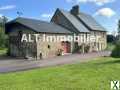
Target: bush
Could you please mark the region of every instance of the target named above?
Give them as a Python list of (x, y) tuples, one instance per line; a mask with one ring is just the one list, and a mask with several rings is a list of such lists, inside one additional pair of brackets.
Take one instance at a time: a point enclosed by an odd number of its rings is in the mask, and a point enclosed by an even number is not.
[(118, 41), (115, 46), (115, 47), (112, 52), (111, 56), (113, 57), (120, 58), (120, 41)]
[(112, 51), (113, 49), (114, 51), (115, 46), (115, 42), (114, 44), (112, 43), (108, 43), (107, 46), (106, 50)]
[(85, 53), (88, 53), (90, 49), (90, 47), (91, 46), (87, 45), (85, 47)]
[(0, 28), (0, 48), (7, 48), (8, 46), (8, 37), (9, 36), (5, 35), (5, 30), (4, 32), (1, 26)]

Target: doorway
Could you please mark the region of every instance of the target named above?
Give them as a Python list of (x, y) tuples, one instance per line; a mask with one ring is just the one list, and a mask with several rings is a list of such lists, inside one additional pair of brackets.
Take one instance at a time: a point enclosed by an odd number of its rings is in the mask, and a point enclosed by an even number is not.
[(71, 53), (71, 43), (67, 41), (62, 41), (63, 52), (66, 53)]

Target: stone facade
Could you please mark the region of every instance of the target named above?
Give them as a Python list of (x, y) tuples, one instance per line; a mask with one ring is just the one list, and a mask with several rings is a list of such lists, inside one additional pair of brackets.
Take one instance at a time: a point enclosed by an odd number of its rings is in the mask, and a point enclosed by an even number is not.
[[(37, 42), (37, 57), (40, 58), (40, 53), (41, 53), (43, 58), (47, 58), (57, 56), (59, 50), (62, 50), (62, 55), (66, 54), (66, 52), (64, 50), (64, 46), (62, 45), (62, 41), (61, 40), (53, 41), (49, 40), (51, 41), (42, 41)], [(46, 37), (55, 36), (66, 36), (66, 37), (69, 35), (61, 34), (45, 34)], [(71, 45), (70, 48), (70, 52), (69, 53), (73, 52), (71, 50)], [(43, 40), (42, 37), (40, 38)], [(41, 36), (43, 35), (42, 33)], [(69, 36), (71, 36), (70, 34)]]
[(35, 32), (23, 26), (16, 25), (11, 28), (12, 30), (13, 31), (8, 34), (9, 36), (9, 52), (11, 56), (24, 57), (28, 54), (29, 55), (34, 56), (34, 52), (35, 53), (37, 49), (36, 46), (37, 46), (36, 43), (25, 42), (21, 42), (21, 38), (23, 34), (31, 34), (35, 33)]
[(106, 38), (106, 32), (92, 31), (91, 34), (91, 44), (90, 44), (92, 52), (93, 51), (98, 51), (105, 50), (107, 46), (107, 41), (106, 40), (107, 36)]
[[(62, 55), (66, 54), (66, 52), (64, 52), (64, 46), (63, 48), (62, 43), (61, 41), (53, 42), (42, 41), (30, 43), (31, 42), (26, 42), (22, 43), (21, 40), (20, 35), (19, 35), (21, 30), (22, 34), (35, 34), (35, 32), (31, 30), (21, 26), (20, 25), (18, 30), (18, 26), (16, 26), (11, 29), (14, 31), (9, 33), (10, 43), (10, 52), (11, 56), (24, 57), (31, 57), (35, 58), (40, 59), (40, 54), (42, 54), (42, 58), (47, 58), (57, 56), (57, 54), (58, 50), (62, 50)], [(82, 49), (81, 53), (85, 53), (85, 51), (84, 51), (86, 47), (85, 46), (89, 46), (90, 48), (89, 47), (89, 52), (96, 51), (100, 51), (105, 49), (106, 47), (106, 33), (102, 32), (93, 32), (95, 31), (91, 32), (91, 34), (87, 33), (82, 33), (78, 35), (80, 38), (79, 42), (77, 42), (79, 47), (83, 45), (84, 45), (84, 46), (80, 48)], [(70, 42), (71, 47), (70, 45), (70, 52), (68, 53), (72, 53), (74, 50), (75, 46), (75, 42), (73, 41)], [(44, 35), (49, 36), (69, 36), (67, 35), (72, 36), (74, 35), (56, 34), (48, 34), (50, 33)], [(43, 41), (43, 35), (44, 33), (38, 33), (42, 36), (40, 37)]]
[[(92, 30), (90, 30), (90, 33), (76, 33), (77, 36), (78, 34), (81, 38), (79, 42), (78, 41), (78, 46), (85, 45), (82, 47), (87, 46), (89, 46), (90, 47), (89, 52), (96, 51), (98, 51), (105, 50), (105, 49), (107, 46), (106, 36), (107, 36), (105, 31), (101, 31), (97, 30), (96, 31)], [(66, 18), (60, 11), (59, 13), (59, 9), (57, 10), (56, 11), (52, 19), (51, 18), (51, 22), (53, 22), (64, 27), (73, 32), (73, 31), (76, 32), (76, 28), (74, 28), (74, 27), (70, 22), (67, 18), (66, 20)], [(76, 8), (77, 9), (74, 13), (74, 11), (70, 11), (73, 12), (74, 14), (78, 14), (79, 12), (79, 10), (80, 9)], [(83, 51), (84, 53), (84, 50)]]
[[(63, 50), (62, 53), (63, 54), (65, 54), (62, 44), (62, 42), (60, 41), (52, 42), (50, 41), (46, 42), (48, 41), (43, 41), (43, 35), (47, 36), (45, 37), (54, 36), (65, 36), (67, 37), (68, 35), (71, 36), (70, 34), (58, 34), (42, 33), (37, 33), (32, 30), (29, 29), (24, 27), (25, 26), (20, 25), (20, 26), (18, 25), (16, 25), (11, 28), (12, 30), (9, 34), (9, 51), (11, 52), (9, 52), (11, 56), (20, 57), (31, 57), (35, 58), (40, 59), (40, 54), (42, 54), (42, 58), (47, 58), (57, 56), (58, 49), (59, 50)], [(41, 38), (41, 40), (37, 42), (21, 42), (21, 39), (20, 32), (22, 35), (25, 34), (27, 35), (32, 34), (30, 35), (34, 34), (38, 34), (41, 36), (38, 38)], [(35, 38), (32, 39), (35, 41)], [(70, 51), (69, 53), (71, 53), (71, 50)], [(71, 49), (71, 45), (70, 48)]]

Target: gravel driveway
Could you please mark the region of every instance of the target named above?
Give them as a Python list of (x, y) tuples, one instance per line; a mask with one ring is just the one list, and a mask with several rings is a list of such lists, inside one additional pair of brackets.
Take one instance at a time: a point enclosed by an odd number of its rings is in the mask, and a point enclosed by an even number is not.
[(70, 64), (80, 62), (85, 62), (93, 59), (94, 58), (104, 56), (109, 56), (111, 52), (109, 51), (101, 51), (101, 52), (82, 54), (74, 54), (63, 56), (57, 57), (46, 59), (36, 61), (34, 60), (29, 60), (19, 59), (5, 58), (7, 59), (3, 58), (5, 59), (0, 58), (0, 73), (5, 73), (10, 72), (21, 71), (28, 70), (36, 68), (48, 67), (53, 66), (66, 64)]

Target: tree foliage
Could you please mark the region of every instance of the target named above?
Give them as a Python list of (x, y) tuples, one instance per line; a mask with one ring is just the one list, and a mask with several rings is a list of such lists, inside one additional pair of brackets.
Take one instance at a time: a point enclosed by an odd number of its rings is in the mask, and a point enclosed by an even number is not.
[(117, 40), (120, 40), (120, 19), (118, 22), (118, 33)]
[(116, 40), (115, 47), (112, 52), (111, 56), (114, 57), (120, 58), (120, 21), (119, 19), (118, 26), (118, 34), (117, 38), (119, 39)]
[(120, 19), (118, 22), (118, 33), (120, 33)]
[(112, 52), (111, 56), (113, 57), (120, 58), (120, 41), (118, 41), (115, 46), (115, 47)]
[(107, 42), (110, 43), (115, 43), (116, 39), (117, 38), (113, 35), (107, 35)]
[(0, 22), (1, 20), (0, 25), (0, 48), (5, 48), (7, 45), (7, 36), (5, 34), (5, 23), (7, 22), (7, 18), (4, 16), (0, 18)]

